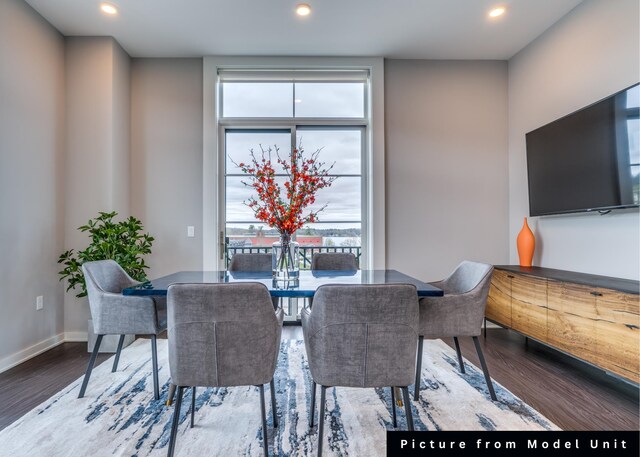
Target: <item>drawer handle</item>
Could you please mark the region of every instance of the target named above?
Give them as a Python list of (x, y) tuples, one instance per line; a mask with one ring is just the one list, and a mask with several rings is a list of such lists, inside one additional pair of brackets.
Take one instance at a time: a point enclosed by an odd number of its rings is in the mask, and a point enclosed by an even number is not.
[(599, 297), (597, 296), (603, 296), (603, 294), (598, 292), (593, 291), (589, 293), (592, 295), (595, 296)]
[(511, 275), (507, 275), (508, 278), (512, 279), (516, 276)]
[(625, 324), (628, 328), (632, 330), (636, 329), (640, 329), (637, 325), (629, 324)]

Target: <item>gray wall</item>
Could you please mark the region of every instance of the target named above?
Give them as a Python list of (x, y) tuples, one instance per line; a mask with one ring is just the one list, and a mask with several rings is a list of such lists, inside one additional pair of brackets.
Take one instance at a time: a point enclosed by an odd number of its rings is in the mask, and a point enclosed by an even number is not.
[[(64, 147), (64, 41), (62, 36), (23, 1), (13, 0), (1, 0), (0, 5), (0, 314), (0, 370), (61, 340), (63, 330), (63, 290), (57, 276), (58, 267), (56, 260), (63, 249), (64, 223), (63, 165)], [(38, 295), (44, 296), (44, 309), (36, 312), (35, 301)]]
[(112, 55), (112, 174), (112, 202), (113, 208), (118, 210), (122, 216), (130, 216), (130, 159), (131, 119), (130, 115), (131, 109), (131, 59), (117, 41), (113, 40)]
[(507, 66), (505, 62), (386, 60), (385, 65), (386, 177), (387, 235), (387, 266), (427, 280), (442, 278), (464, 258), (493, 263), (504, 263), (508, 260), (507, 217)]
[[(113, 39), (108, 37), (67, 37), (66, 42), (66, 121), (67, 147), (65, 159), (65, 249), (83, 249), (90, 243), (87, 234), (79, 232), (77, 228), (102, 211), (117, 211), (121, 217), (129, 216), (129, 132), (130, 78), (129, 57)], [(86, 298), (77, 299), (74, 293), (66, 293), (65, 298), (65, 329), (68, 339), (86, 340), (87, 324), (90, 314)]]
[[(203, 265), (202, 222), (203, 81), (202, 59), (133, 59), (132, 63), (131, 146), (131, 190), (132, 214), (141, 219), (147, 229), (156, 238), (149, 261), (151, 276), (161, 276), (180, 270), (201, 270)], [(195, 238), (187, 238), (188, 225), (195, 226)]]
[[(528, 214), (528, 195), (526, 169), (525, 133), (622, 89), (640, 80), (639, 7), (638, 0), (616, 0), (615, 2), (587, 1), (581, 4), (513, 58), (509, 61), (509, 158), (510, 260), (515, 263), (518, 259), (515, 239), (522, 225), (522, 218)], [(534, 265), (634, 279), (640, 277), (639, 212), (614, 212), (608, 215), (571, 215), (531, 218), (530, 225), (538, 238)]]

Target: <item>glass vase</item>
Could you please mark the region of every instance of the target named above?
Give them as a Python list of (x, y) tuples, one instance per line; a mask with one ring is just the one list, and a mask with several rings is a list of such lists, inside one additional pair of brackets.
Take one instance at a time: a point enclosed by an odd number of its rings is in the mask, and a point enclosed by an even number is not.
[(272, 267), (274, 280), (289, 280), (299, 278), (299, 243), (291, 240), (291, 234), (280, 234), (280, 241), (273, 243), (272, 254)]

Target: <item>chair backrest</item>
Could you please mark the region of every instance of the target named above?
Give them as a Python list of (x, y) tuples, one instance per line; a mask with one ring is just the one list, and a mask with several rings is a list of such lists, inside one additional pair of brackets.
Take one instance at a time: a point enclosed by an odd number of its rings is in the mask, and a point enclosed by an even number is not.
[[(476, 336), (480, 334), (494, 266), (487, 264), (468, 261), (463, 261), (449, 277), (435, 284), (444, 290), (444, 297), (424, 297), (421, 302), (420, 315), (420, 334), (426, 338), (439, 338), (451, 336)], [(443, 299), (447, 301), (447, 306), (437, 306), (436, 304)]]
[(319, 287), (314, 296), (313, 307), (305, 326), (305, 342), (311, 372), (314, 380), (321, 385), (361, 387), (407, 386), (413, 382), (418, 334), (418, 298), (415, 286), (402, 284), (387, 285), (324, 285)]
[(468, 293), (479, 286), (486, 289), (485, 301), (488, 293), (491, 276), (493, 269), (493, 265), (478, 262), (468, 261), (465, 260), (458, 265), (451, 275), (442, 281), (441, 285), (445, 295), (450, 294), (457, 294)]
[(82, 266), (88, 291), (92, 289), (97, 292), (120, 293), (125, 288), (136, 283), (122, 268), (118, 263), (113, 260), (102, 260), (100, 261), (85, 262)]
[(167, 296), (169, 357), (170, 373), (174, 384), (182, 386), (208, 386), (213, 387), (266, 384), (272, 379), (275, 369), (281, 332), (281, 325), (274, 311), (268, 289), (263, 284), (247, 282), (230, 284), (174, 284), (169, 287)]
[(237, 253), (232, 256), (228, 269), (230, 271), (252, 271), (259, 272), (272, 271), (272, 254), (268, 253)]
[(82, 266), (82, 270), (84, 275), (89, 302), (90, 310), (93, 321), (94, 331), (101, 332), (104, 330), (105, 324), (103, 317), (104, 313), (103, 304), (103, 296), (107, 293), (115, 293), (120, 294), (124, 288), (131, 286), (135, 283), (122, 268), (118, 263), (113, 260), (103, 260), (99, 261), (85, 262)]
[(163, 298), (124, 296), (121, 290), (139, 283), (134, 280), (113, 260), (85, 262), (82, 266), (86, 284), (94, 330), (96, 334), (155, 334), (164, 327), (164, 320), (158, 313), (162, 314), (162, 305), (158, 306), (158, 302), (162, 303)]
[(314, 253), (312, 257), (311, 268), (313, 270), (358, 270), (358, 262), (356, 256), (352, 253)]
[[(272, 253), (237, 253), (232, 256), (228, 269), (231, 272), (272, 272)], [(280, 302), (278, 297), (271, 297), (273, 307), (277, 309)]]

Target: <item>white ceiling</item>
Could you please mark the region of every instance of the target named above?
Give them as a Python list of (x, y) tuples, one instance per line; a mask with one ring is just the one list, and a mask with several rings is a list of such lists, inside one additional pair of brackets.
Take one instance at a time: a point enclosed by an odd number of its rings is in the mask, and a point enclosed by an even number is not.
[[(179, 57), (213, 55), (352, 56), (380, 56), (394, 58), (458, 59), (506, 59), (510, 58), (583, 0), (305, 0), (313, 7), (312, 15), (306, 18), (298, 18), (294, 12), (297, 0), (114, 0), (120, 11), (116, 17), (107, 17), (99, 11), (100, 0), (26, 0), (64, 35), (113, 36), (133, 57)], [(496, 20), (490, 20), (486, 13), (497, 4), (507, 6), (507, 14)]]

